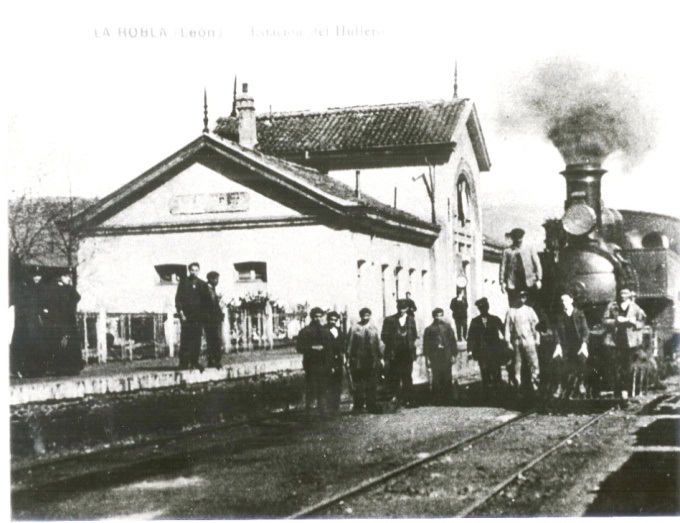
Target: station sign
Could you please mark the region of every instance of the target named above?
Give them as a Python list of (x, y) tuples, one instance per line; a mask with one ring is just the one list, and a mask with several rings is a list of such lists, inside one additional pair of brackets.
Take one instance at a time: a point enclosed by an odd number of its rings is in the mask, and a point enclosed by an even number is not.
[(173, 214), (204, 214), (209, 213), (242, 212), (247, 211), (249, 207), (249, 194), (245, 192), (231, 192), (227, 193), (211, 193), (184, 195), (178, 195), (172, 198), (169, 211)]

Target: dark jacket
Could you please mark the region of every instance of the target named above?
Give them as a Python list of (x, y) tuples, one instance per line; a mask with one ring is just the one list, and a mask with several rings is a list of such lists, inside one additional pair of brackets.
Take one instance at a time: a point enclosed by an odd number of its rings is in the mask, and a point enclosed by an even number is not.
[(468, 314), (468, 303), (464, 294), (460, 297), (455, 297), (451, 300), (450, 305), (450, 309), (454, 318), (467, 318)]
[(329, 364), (335, 372), (342, 372), (344, 361), (344, 354), (346, 343), (345, 335), (339, 327), (338, 330), (338, 336), (334, 337), (331, 331), (332, 324), (326, 324), (324, 327), (328, 332), (330, 338), (329, 341), (330, 346), (329, 357)]
[(492, 315), (487, 315), (487, 323), (485, 327), (481, 314), (472, 319), (468, 331), (468, 337), (467, 342), (468, 346), (468, 350), (473, 359), (480, 360), (494, 356), (498, 356), (504, 349), (506, 345), (503, 339), (504, 325), (502, 321), (499, 317)]
[(301, 329), (298, 335), (296, 347), (297, 352), (303, 354), (303, 367), (308, 371), (310, 364), (316, 367), (320, 366), (329, 368), (332, 361), (332, 349), (334, 340), (326, 327), (318, 323), (313, 322)]
[(349, 361), (350, 368), (355, 369), (374, 369), (378, 368), (381, 360), (380, 341), (379, 335), (376, 327), (370, 323), (363, 325), (358, 323), (351, 326), (348, 336), (347, 347), (347, 354)]
[(48, 312), (44, 316), (44, 323), (52, 328), (54, 335), (60, 336), (67, 335), (72, 335), (77, 333), (77, 305), (81, 299), (80, 295), (73, 286), (60, 283), (55, 283), (48, 288), (47, 295), (47, 301), (46, 308)]
[[(400, 328), (399, 319), (399, 315), (397, 314), (385, 318), (381, 333), (381, 338), (385, 346), (385, 360), (391, 360), (394, 356), (400, 339), (399, 332)], [(406, 321), (405, 325), (406, 333), (405, 340), (412, 357), (415, 361), (416, 355), (416, 347), (415, 342), (418, 337), (417, 329), (414, 318), (410, 315), (406, 315)]]
[(457, 349), (456, 336), (454, 331), (449, 323), (445, 321), (435, 321), (425, 329), (423, 337), (423, 343), (424, 353), (429, 363), (442, 364), (450, 364), (457, 356)]
[(205, 304), (208, 300), (208, 294), (207, 283), (199, 278), (184, 278), (179, 283), (175, 299), (176, 308), (178, 313), (183, 312), (188, 321), (200, 321), (204, 318), (205, 308)]
[(225, 316), (220, 304), (220, 297), (215, 288), (208, 283), (206, 286), (206, 290), (204, 306), (205, 311), (204, 313), (206, 322), (217, 323), (223, 321)]
[[(515, 266), (519, 260), (521, 263), (527, 288), (532, 288), (536, 282), (542, 279), (542, 266), (539, 258), (536, 252), (529, 246), (524, 245), (519, 248), (513, 247), (509, 247), (503, 250), (501, 260), (499, 279), (502, 284), (506, 284), (508, 289), (512, 290), (517, 288), (519, 283), (516, 279), (519, 268)], [(515, 256), (519, 253), (518, 257)]]
[[(565, 355), (575, 356), (583, 343), (588, 344), (590, 332), (584, 315), (581, 310), (574, 308), (571, 316), (569, 316), (563, 311), (558, 315), (556, 329), (558, 341)], [(575, 339), (569, 339), (568, 329), (569, 321), (574, 326)]]

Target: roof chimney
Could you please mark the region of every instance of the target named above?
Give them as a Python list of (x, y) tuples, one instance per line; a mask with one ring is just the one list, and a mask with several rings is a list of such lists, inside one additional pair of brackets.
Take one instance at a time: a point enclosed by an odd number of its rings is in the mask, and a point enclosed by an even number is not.
[(244, 147), (251, 149), (257, 144), (256, 119), (254, 101), (253, 97), (248, 92), (248, 84), (243, 82), (241, 94), (236, 99), (236, 107), (238, 111), (239, 133), (239, 144)]

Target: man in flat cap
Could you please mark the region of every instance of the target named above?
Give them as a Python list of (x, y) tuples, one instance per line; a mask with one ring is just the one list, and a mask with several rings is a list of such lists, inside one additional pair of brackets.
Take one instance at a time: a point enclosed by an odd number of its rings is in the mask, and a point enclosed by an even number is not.
[(328, 331), (330, 335), (330, 350), (328, 354), (329, 361), (326, 364), (328, 372), (327, 381), (328, 385), (327, 389), (328, 393), (328, 409), (331, 414), (335, 414), (339, 411), (342, 389), (342, 378), (344, 366), (344, 355), (346, 343), (345, 336), (340, 323), (341, 318), (339, 313), (335, 311), (330, 311), (326, 317), (327, 321), (325, 327)]
[(450, 398), (452, 387), (452, 364), (457, 356), (456, 334), (450, 324), (444, 320), (444, 311), (440, 308), (436, 308), (432, 311), (433, 323), (425, 329), (423, 337), (423, 347), (427, 365), (430, 370), (433, 401), (436, 405), (446, 403)]
[(220, 276), (218, 272), (214, 271), (210, 271), (207, 275), (208, 285), (206, 286), (204, 327), (205, 331), (207, 349), (208, 367), (221, 369), (222, 349), (222, 326), (225, 316), (221, 306), (221, 297), (218, 293), (216, 287), (218, 286)]
[(502, 292), (507, 292), (510, 307), (518, 306), (519, 291), (527, 291), (529, 295), (529, 303), (535, 303), (535, 292), (541, 289), (542, 269), (540, 260), (536, 252), (528, 246), (523, 246), (524, 230), (520, 228), (515, 228), (509, 234), (512, 242), (511, 246), (503, 250), (501, 261), (499, 279)]
[(382, 357), (380, 347), (381, 342), (377, 328), (371, 322), (372, 311), (368, 308), (363, 308), (359, 311), (360, 321), (352, 325), (349, 331), (347, 345), (347, 354), (349, 366), (349, 372), (352, 380), (353, 412), (360, 412), (365, 406), (369, 412), (377, 412), (376, 394), (380, 368), (380, 364)]
[(305, 373), (305, 403), (306, 411), (310, 412), (315, 405), (318, 414), (325, 414), (328, 404), (328, 393), (332, 345), (333, 341), (330, 332), (320, 323), (325, 313), (320, 307), (314, 307), (310, 312), (311, 323), (300, 330), (297, 340), (296, 350), (303, 355), (303, 369)]
[(510, 378), (513, 385), (519, 388), (520, 394), (532, 395), (538, 382), (539, 369), (538, 364), (537, 348), (540, 342), (540, 335), (537, 328), (539, 320), (534, 309), (527, 304), (528, 291), (522, 290), (519, 294), (519, 306), (509, 308), (506, 316), (505, 327), (505, 339), (507, 344), (514, 352), (514, 360), (509, 369)]
[(615, 394), (619, 397), (626, 398), (633, 393), (632, 380), (632, 365), (635, 360), (646, 360), (642, 333), (646, 320), (646, 313), (631, 298), (632, 292), (630, 288), (624, 287), (619, 290), (618, 300), (610, 303), (605, 311), (602, 322), (605, 327), (605, 333), (604, 344), (607, 355), (606, 360), (613, 364), (613, 386)]
[(504, 362), (505, 345), (504, 338), (504, 325), (500, 318), (489, 313), (490, 307), (487, 298), (483, 297), (475, 302), (480, 314), (471, 320), (468, 333), (468, 354), (479, 363), (482, 385), (485, 394), (491, 393), (496, 389), (500, 387), (502, 383), (501, 366)]
[(387, 367), (387, 385), (394, 397), (407, 406), (412, 406), (412, 379), (413, 363), (416, 359), (416, 340), (418, 336), (416, 324), (414, 318), (408, 314), (410, 308), (407, 300), (399, 299), (397, 303), (397, 313), (385, 318), (380, 336), (385, 346), (385, 360)]

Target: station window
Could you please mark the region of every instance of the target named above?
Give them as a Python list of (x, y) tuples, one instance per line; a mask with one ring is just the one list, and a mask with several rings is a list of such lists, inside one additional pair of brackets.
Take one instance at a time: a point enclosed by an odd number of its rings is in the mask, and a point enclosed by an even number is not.
[(187, 275), (187, 265), (183, 264), (161, 264), (154, 267), (160, 279), (158, 283), (165, 284), (176, 284)]
[(267, 282), (267, 269), (266, 262), (244, 262), (240, 263), (235, 263), (234, 267), (237, 273), (237, 282), (241, 283), (258, 282)]

